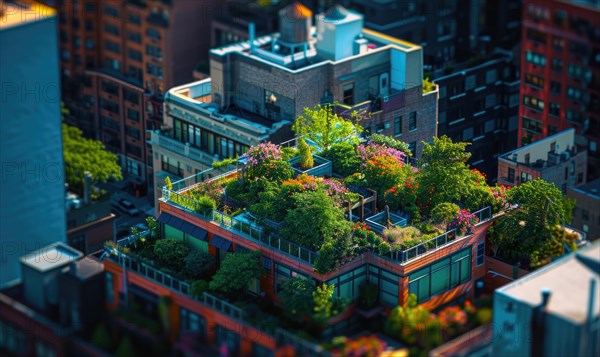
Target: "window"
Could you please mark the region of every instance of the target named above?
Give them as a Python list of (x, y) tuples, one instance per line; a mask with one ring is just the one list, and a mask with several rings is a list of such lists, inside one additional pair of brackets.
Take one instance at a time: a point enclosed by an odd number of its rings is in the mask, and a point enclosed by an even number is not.
[(147, 63), (146, 73), (147, 71), (147, 73), (156, 77), (160, 79), (164, 78), (163, 77), (162, 67), (161, 66), (150, 63)]
[(394, 120), (394, 135), (398, 135), (402, 134), (402, 116), (396, 116)]
[(139, 140), (140, 138), (140, 133), (139, 129), (126, 125), (126, 131), (127, 135), (135, 139)]
[(139, 32), (129, 31), (128, 32), (128, 39), (133, 42), (137, 43), (141, 43), (141, 35)]
[(582, 94), (580, 89), (569, 86), (567, 88), (567, 97), (574, 101), (579, 101), (581, 98)]
[(579, 184), (583, 183), (583, 173), (578, 173), (577, 176), (577, 183)]
[(426, 301), (433, 296), (449, 290), (461, 284), (468, 282), (471, 278), (471, 246), (451, 256), (437, 261), (429, 266), (409, 275), (409, 293), (417, 295), (419, 304)]
[(547, 38), (546, 34), (540, 31), (530, 28), (528, 28), (526, 34), (528, 40), (536, 42), (543, 44), (545, 44)]
[(105, 48), (109, 51), (117, 53), (120, 53), (120, 45), (117, 43), (112, 41), (106, 40), (105, 43)]
[(551, 68), (552, 70), (557, 72), (561, 72), (562, 70), (563, 63), (562, 60), (555, 58), (552, 59)]
[(142, 54), (141, 52), (131, 48), (128, 49), (129, 58), (133, 60), (141, 62), (142, 60)]
[(139, 113), (138, 111), (131, 108), (127, 108), (127, 118), (134, 121), (139, 122)]
[(119, 105), (116, 103), (112, 101), (102, 98), (100, 98), (100, 107), (114, 114), (118, 115), (119, 113)]
[[(126, 143), (126, 152), (130, 154), (132, 154), (137, 157), (140, 158), (142, 157), (142, 151), (140, 147), (139, 146), (128, 143)], [(138, 174), (137, 174), (138, 176), (140, 175)]]
[(490, 108), (496, 105), (496, 95), (494, 94), (487, 94), (485, 98), (485, 106), (486, 108)]
[(588, 221), (589, 219), (589, 211), (586, 209), (582, 209), (582, 220), (584, 221)]
[(542, 77), (534, 75), (530, 73), (527, 73), (525, 76), (525, 81), (526, 83), (536, 87), (543, 88), (544, 86), (545, 81)]
[(542, 100), (532, 96), (524, 95), (523, 100), (523, 104), (528, 107), (536, 110), (543, 111), (544, 109), (544, 103)]
[(104, 30), (105, 28), (105, 32), (118, 36), (120, 35), (120, 31), (118, 27), (114, 25), (109, 23), (105, 23)]
[(160, 47), (152, 45), (146, 45), (146, 54), (153, 57), (158, 60), (162, 60), (162, 50)]
[(157, 40), (160, 40), (161, 38), (160, 32), (157, 30), (153, 28), (148, 28), (146, 32), (146, 34), (149, 38)]
[(474, 88), (476, 85), (476, 77), (475, 75), (471, 75), (465, 78), (465, 90), (467, 91)]
[(352, 84), (347, 84), (343, 86), (343, 102), (344, 104), (353, 105), (354, 103), (354, 83), (350, 83)]
[(135, 92), (124, 88), (123, 91), (124, 100), (125, 100), (131, 103), (137, 104), (139, 101), (139, 94)]
[(184, 308), (180, 308), (180, 332), (184, 333), (187, 332), (194, 332), (198, 333), (201, 341), (206, 337), (206, 321), (204, 317)]
[(90, 50), (94, 48), (94, 40), (90, 38), (87, 38), (86, 41), (86, 49), (89, 49)]
[[(560, 117), (560, 105), (555, 103), (550, 103), (549, 110), (549, 114), (558, 117)], [(549, 135), (551, 135), (550, 133)]]
[(544, 67), (546, 64), (546, 58), (544, 55), (531, 51), (526, 51), (526, 62), (531, 63)]
[(141, 24), (141, 20), (139, 16), (135, 14), (131, 13), (129, 13), (128, 18), (128, 22), (133, 24), (137, 24), (137, 25)]
[(514, 183), (515, 174), (515, 170), (512, 168), (508, 168), (507, 181), (511, 183)]
[(567, 68), (567, 75), (572, 78), (577, 80), (581, 79), (583, 74), (583, 70), (581, 66), (571, 63), (570, 63)]
[(52, 347), (48, 344), (38, 339), (35, 343), (35, 356), (38, 357), (56, 357), (56, 353)]
[(462, 133), (462, 141), (468, 141), (472, 139), (473, 137), (473, 131), (474, 133), (473, 127), (469, 127), (469, 128), (464, 129)]
[(380, 303), (386, 306), (393, 307), (397, 306), (399, 300), (398, 296), (399, 276), (395, 274), (375, 266), (369, 265), (369, 269), (368, 276), (369, 282), (378, 286), (380, 294)]
[(550, 84), (550, 91), (553, 95), (554, 94), (560, 95), (561, 91), (561, 83), (556, 81), (551, 81)]
[(497, 75), (497, 71), (494, 69), (490, 70), (489, 69), (486, 73), (486, 83), (489, 84), (496, 82)]
[(277, 295), (281, 291), (282, 283), (291, 278), (296, 277), (304, 279), (309, 279), (312, 281), (309, 277), (295, 271), (291, 270), (291, 269), (279, 264), (275, 264), (274, 277), (275, 291)]
[(418, 112), (414, 111), (409, 114), (409, 131), (412, 131), (417, 129), (417, 113)]
[(476, 262), (476, 266), (478, 267), (482, 265), (483, 265), (485, 257), (485, 242), (482, 242), (477, 245)]
[(119, 10), (113, 7), (109, 6), (105, 6), (104, 11), (105, 14), (113, 17), (118, 18), (119, 16)]
[(553, 41), (553, 46), (554, 50), (558, 51), (562, 51), (564, 46), (564, 39), (560, 37), (554, 36)]
[(358, 299), (360, 291), (360, 286), (366, 282), (367, 278), (367, 266), (365, 265), (361, 267), (349, 272), (343, 274), (327, 281), (328, 285), (334, 284), (335, 288), (333, 296), (342, 298), (348, 300), (354, 300)]
[(527, 153), (524, 158), (526, 164), (529, 164), (530, 162), (530, 155), (531, 154)]
[(532, 180), (532, 175), (525, 172), (521, 172), (521, 180), (520, 184), (525, 183)]

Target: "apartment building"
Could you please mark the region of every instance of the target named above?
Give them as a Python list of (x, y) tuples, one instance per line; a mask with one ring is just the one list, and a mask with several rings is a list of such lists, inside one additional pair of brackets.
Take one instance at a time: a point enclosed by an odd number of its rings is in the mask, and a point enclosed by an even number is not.
[(575, 129), (571, 128), (543, 139), (534, 143), (501, 155), (498, 159), (498, 165), (497, 182), (504, 185), (513, 186), (540, 178), (553, 183), (566, 194), (568, 185), (579, 186), (586, 183), (587, 163), (587, 151), (578, 151), (575, 136)]
[(291, 124), (305, 109), (320, 105), (330, 105), (337, 114), (346, 116), (355, 111), (362, 117), (361, 124), (369, 132), (389, 135), (410, 144), (414, 154), (419, 158), (423, 142), (436, 135), (438, 88), (423, 94), (422, 47), (363, 28), (363, 16), (337, 5), (315, 17), (316, 28), (312, 26), (314, 14), (298, 2), (280, 10), (280, 33), (254, 38), (255, 26), (248, 27), (251, 40), (211, 50), (210, 66), (211, 78), (169, 90), (165, 102), (165, 122), (169, 130), (151, 134), (154, 158), (156, 198), (162, 188), (165, 176), (183, 177), (206, 169), (213, 161), (237, 156), (249, 146), (264, 141), (280, 142), (291, 137)]
[[(160, 128), (162, 124), (162, 103), (164, 94), (168, 88), (191, 81), (196, 66), (207, 61), (210, 37), (202, 35), (210, 33), (210, 19), (221, 7), (221, 1), (180, 1), (145, 0), (141, 1), (70, 1), (50, 2), (59, 10), (60, 56), (62, 75), (63, 100), (70, 113), (65, 118), (67, 123), (78, 126), (86, 136), (101, 140), (109, 150), (119, 154), (120, 162), (126, 177), (144, 193), (147, 182), (153, 181), (151, 148), (146, 143), (146, 131)], [(180, 40), (192, 35), (195, 39), (188, 41)]]
[(0, 54), (0, 76), (2, 80), (2, 98), (0, 102), (0, 151), (2, 179), (0, 185), (0, 236), (2, 242), (0, 248), (0, 288), (20, 277), (18, 257), (48, 244), (66, 240), (66, 228), (64, 186), (64, 169), (61, 128), (57, 22), (56, 12), (52, 8), (32, 2), (5, 2), (0, 6), (0, 40), (2, 47)]
[(600, 239), (600, 178), (583, 185), (576, 187), (568, 185), (566, 193), (568, 197), (576, 200), (576, 205), (573, 214), (573, 219), (571, 223), (573, 227), (586, 233), (589, 240), (592, 241)]
[(495, 291), (493, 317), (494, 336), (490, 341), (492, 345), (492, 355), (512, 355), (527, 356), (550, 355), (594, 355), (600, 347), (600, 306), (597, 299), (600, 294), (600, 276), (598, 272), (600, 251), (600, 244), (594, 244), (534, 272)]
[(424, 63), (428, 70), (446, 68), (451, 72), (452, 63), (464, 61), (482, 48), (499, 45), (503, 48), (512, 48), (518, 40), (520, 26), (520, 2), (515, 0), (505, 1), (464, 1), (448, 0), (433, 2), (422, 0), (400, 1), (393, 0), (381, 1), (357, 0), (344, 0), (343, 4), (356, 11), (365, 14), (366, 27), (385, 34), (419, 44), (424, 47)]
[(597, 177), (600, 157), (598, 147), (600, 127), (600, 29), (598, 22), (600, 7), (596, 1), (549, 1), (527, 0), (523, 7), (523, 21), (521, 67), (521, 95), (519, 113), (519, 145), (524, 145), (572, 127), (576, 129), (577, 139), (576, 144), (579, 148), (588, 150), (588, 180)]
[(484, 173), (490, 183), (496, 181), (498, 155), (516, 148), (517, 142), (519, 90), (518, 65), (512, 52), (497, 49), (491, 54), (468, 61), (453, 68), (453, 73), (439, 77), (434, 81), (439, 87), (438, 135), (447, 135), (454, 141), (471, 142), (466, 151), (471, 153), (470, 165)]

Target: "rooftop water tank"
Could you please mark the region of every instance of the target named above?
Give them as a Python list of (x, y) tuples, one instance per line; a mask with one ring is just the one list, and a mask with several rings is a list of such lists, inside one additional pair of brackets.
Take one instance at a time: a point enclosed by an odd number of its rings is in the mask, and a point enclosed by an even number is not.
[(285, 7), (279, 11), (280, 29), (280, 41), (291, 44), (307, 43), (309, 39), (312, 22), (312, 12), (306, 7), (299, 2), (295, 2)]

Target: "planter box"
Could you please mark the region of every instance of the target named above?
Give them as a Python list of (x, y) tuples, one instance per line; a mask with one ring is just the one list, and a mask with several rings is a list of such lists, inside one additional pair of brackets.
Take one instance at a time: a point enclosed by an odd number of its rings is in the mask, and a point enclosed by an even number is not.
[[(377, 214), (366, 219), (366, 223), (371, 229), (373, 231), (381, 234), (386, 227), (386, 223), (387, 217), (386, 212), (381, 212)], [(406, 227), (407, 223), (406, 219), (390, 212), (390, 221), (393, 227), (394, 226)]]
[(332, 163), (328, 160), (317, 155), (313, 155), (314, 164), (313, 168), (306, 170), (302, 170), (299, 165), (301, 157), (299, 156), (293, 158), (287, 161), (291, 164), (294, 171), (294, 178), (300, 174), (305, 173), (316, 177), (331, 176), (332, 174)]

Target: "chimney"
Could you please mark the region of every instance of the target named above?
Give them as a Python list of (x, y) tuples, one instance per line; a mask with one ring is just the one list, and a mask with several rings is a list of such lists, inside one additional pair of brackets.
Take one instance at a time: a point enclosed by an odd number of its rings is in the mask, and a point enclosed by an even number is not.
[(250, 53), (254, 53), (255, 49), (254, 40), (255, 42), (255, 24), (252, 22), (250, 22), (248, 26), (249, 39), (250, 45)]
[(547, 288), (543, 288), (541, 292), (542, 296), (542, 300), (541, 307), (546, 307), (546, 306), (548, 303), (551, 296), (551, 290)]
[(92, 187), (92, 177), (90, 173), (86, 171), (84, 174), (84, 182), (83, 186), (84, 194), (84, 203), (88, 205), (91, 201)]

